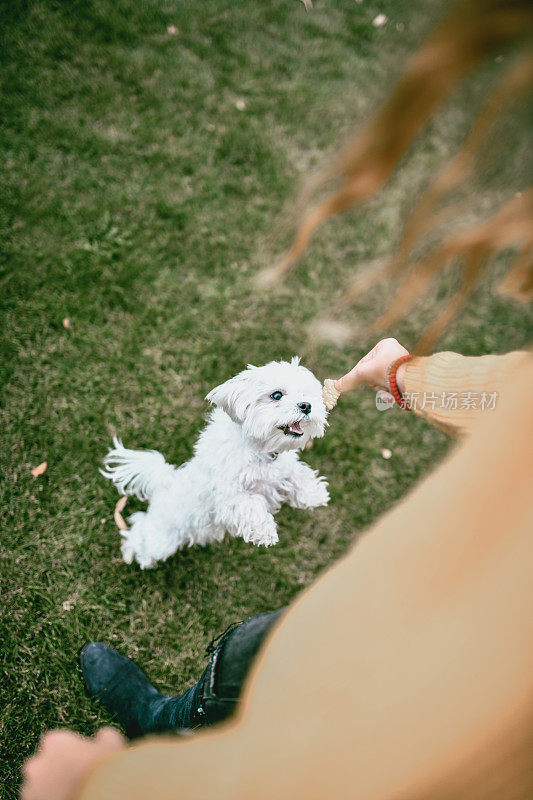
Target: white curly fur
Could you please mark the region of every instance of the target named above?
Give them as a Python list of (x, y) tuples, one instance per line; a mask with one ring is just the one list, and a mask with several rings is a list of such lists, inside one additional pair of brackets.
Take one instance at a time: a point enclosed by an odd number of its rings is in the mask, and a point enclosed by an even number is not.
[[(168, 464), (159, 452), (128, 450), (115, 436), (114, 447), (105, 457), (102, 475), (112, 480), (121, 494), (133, 495), (150, 502), (147, 511), (134, 513), (129, 519), (131, 530), (122, 531), (122, 555), (127, 564), (136, 560), (143, 569), (152, 567), (185, 546), (223, 540), (226, 533), (257, 545), (269, 546), (279, 541), (274, 516), (284, 501), (297, 508), (312, 508), (328, 504), (327, 480), (297, 458), (308, 439), (323, 436), (328, 414), (322, 399), (322, 386), (312, 373), (293, 358), (291, 362), (273, 362), (261, 367), (250, 367), (211, 391), (206, 398), (216, 406), (196, 444), (193, 458), (177, 468)], [(271, 399), (275, 391), (284, 393), (280, 399)], [(311, 405), (307, 414), (299, 404)], [(303, 435), (296, 436), (299, 427)]]

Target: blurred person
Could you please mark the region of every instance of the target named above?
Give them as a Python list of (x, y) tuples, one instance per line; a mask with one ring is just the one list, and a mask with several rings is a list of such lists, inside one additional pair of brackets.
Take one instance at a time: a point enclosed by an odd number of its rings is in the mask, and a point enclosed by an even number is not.
[[(230, 645), (252, 628), (251, 621), (228, 631), (211, 656), (225, 654), (228, 670), (239, 662), (243, 687), (237, 715), (213, 728), (202, 719), (157, 718), (157, 709), (183, 708), (184, 698), (164, 698), (133, 663), (96, 642), (86, 647), (81, 659), (90, 689), (133, 735), (195, 727), (205, 728), (192, 736), (154, 737), (127, 745), (117, 732), (106, 728), (89, 739), (67, 731), (50, 731), (25, 767), (24, 800), (86, 800), (164, 798), (351, 798), (379, 800), (431, 798), (530, 798), (533, 794), (533, 554), (531, 486), (533, 455), (533, 356), (530, 352), (468, 358), (454, 353), (414, 356), (391, 338), (383, 340), (336, 383), (341, 392), (363, 383), (390, 391), (406, 412), (419, 414), (463, 441), (437, 469), (367, 531), (357, 544), (257, 635), (244, 665), (245, 636), (230, 659)], [(505, 96), (518, 94), (533, 83), (531, 44), (533, 6), (524, 0), (463, 0), (454, 7), (410, 62), (385, 105), (345, 149), (323, 180), (338, 179), (336, 189), (305, 213), (291, 251), (269, 276), (278, 279), (303, 252), (314, 230), (329, 216), (369, 197), (381, 188), (416, 135), (468, 72), (488, 56), (514, 44), (523, 49), (473, 128), (465, 148), (430, 186), (420, 201), (388, 274), (404, 276), (415, 241), (436, 220), (436, 200), (460, 179)], [(533, 199), (530, 191), (510, 199), (490, 220), (435, 247), (414, 266), (414, 281), (408, 275), (389, 311), (377, 322), (388, 325), (408, 308), (438, 270), (456, 258), (464, 264), (463, 284), (420, 343), (416, 353), (426, 351), (479, 279), (483, 266), (499, 251), (512, 248), (515, 255), (502, 289), (525, 301), (533, 295)], [(463, 394), (494, 397), (483, 409), (469, 404), (416, 404), (415, 395)], [(204, 672), (189, 710), (203, 708)], [(234, 712), (240, 687), (234, 683), (229, 712)], [(353, 289), (352, 298), (376, 278)]]

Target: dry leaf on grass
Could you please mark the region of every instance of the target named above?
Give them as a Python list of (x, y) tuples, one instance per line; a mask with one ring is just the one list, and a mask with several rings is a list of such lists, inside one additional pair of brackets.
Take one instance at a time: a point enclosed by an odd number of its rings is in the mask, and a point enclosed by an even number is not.
[(179, 31), (177, 27), (175, 25), (171, 24), (167, 26), (167, 33), (170, 35), (178, 35)]
[(64, 328), (69, 330), (72, 329), (72, 324), (70, 318), (66, 317), (65, 317), (62, 322)]
[(116, 523), (119, 530), (129, 530), (127, 525), (121, 513), (125, 506), (127, 501), (127, 496), (122, 496), (118, 501), (115, 507), (114, 514), (114, 519)]
[(35, 477), (37, 477), (41, 475), (46, 471), (47, 467), (47, 463), (48, 462), (44, 461), (36, 467), (31, 470), (31, 474)]

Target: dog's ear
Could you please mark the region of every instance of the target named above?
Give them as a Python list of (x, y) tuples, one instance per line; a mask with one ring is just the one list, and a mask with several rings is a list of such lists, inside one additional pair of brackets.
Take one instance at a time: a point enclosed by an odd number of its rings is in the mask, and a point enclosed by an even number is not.
[(251, 404), (255, 398), (255, 393), (252, 389), (253, 383), (253, 377), (251, 373), (254, 367), (247, 367), (249, 368), (211, 390), (206, 397), (209, 402), (221, 408), (230, 416), (232, 420), (238, 423), (242, 423)]

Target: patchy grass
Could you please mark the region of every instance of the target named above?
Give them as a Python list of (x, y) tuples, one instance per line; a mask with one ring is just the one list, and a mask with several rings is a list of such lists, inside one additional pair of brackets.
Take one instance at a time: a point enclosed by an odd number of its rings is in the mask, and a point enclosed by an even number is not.
[[(296, 0), (211, 0), (201, 3), (122, 0), (61, 3), (14, 0), (4, 12), (2, 59), (1, 301), (2, 305), (0, 380), (2, 423), (0, 664), (2, 685), (0, 797), (15, 798), (20, 765), (45, 729), (64, 724), (88, 734), (107, 720), (84, 695), (77, 664), (78, 649), (89, 639), (102, 639), (139, 660), (160, 687), (174, 693), (190, 685), (201, 669), (205, 644), (232, 621), (286, 604), (441, 457), (449, 445), (444, 436), (400, 410), (378, 415), (370, 391), (342, 398), (327, 435), (305, 457), (331, 480), (332, 505), (313, 514), (284, 508), (278, 517), (281, 544), (266, 551), (236, 541), (183, 551), (155, 570), (143, 572), (121, 562), (112, 511), (117, 496), (96, 470), (115, 430), (129, 446), (158, 448), (175, 464), (187, 459), (206, 412), (205, 393), (246, 365), (301, 353), (319, 377), (340, 374), (374, 342), (363, 336), (349, 348), (308, 345), (307, 326), (363, 262), (390, 252), (413, 195), (464, 134), (475, 81), (430, 127), (383, 196), (325, 227), (284, 288), (259, 295), (250, 279), (284, 246), (296, 186), (341, 143), (352, 123), (364, 119), (390, 85), (402, 55), (416, 43), (436, 10), (434, 1), (317, 2), (311, 14)], [(532, 330), (527, 311), (493, 296), (489, 282), (473, 299), (443, 344), (470, 354), (524, 347)], [(409, 348), (434, 307), (429, 300), (393, 331)], [(356, 312), (362, 330), (374, 320), (382, 295), (361, 302)], [(384, 28), (373, 28), (371, 19), (384, 11), (390, 20)], [(521, 176), (520, 152), (508, 165), (512, 176)], [(46, 474), (34, 479), (29, 470), (46, 459)], [(382, 446), (394, 451), (388, 462), (380, 456)]]

